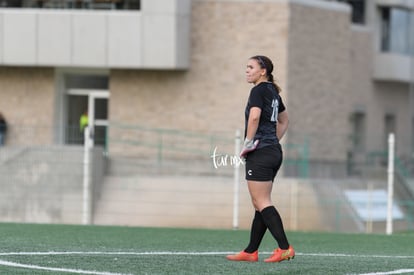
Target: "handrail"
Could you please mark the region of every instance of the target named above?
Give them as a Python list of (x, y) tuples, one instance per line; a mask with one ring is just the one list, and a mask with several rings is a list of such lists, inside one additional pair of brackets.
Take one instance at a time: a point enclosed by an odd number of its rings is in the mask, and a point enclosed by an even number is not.
[[(382, 151), (373, 151), (368, 153), (367, 156), (367, 165), (371, 165), (375, 164), (375, 159), (378, 158), (383, 161), (387, 161), (388, 152), (389, 151), (386, 150)], [(400, 158), (396, 156), (395, 159), (395, 167), (398, 172), (402, 176), (406, 178), (411, 178), (412, 176), (407, 168), (403, 163), (403, 162)]]
[(161, 163), (165, 152), (177, 152), (188, 153), (197, 156), (210, 157), (215, 147), (220, 145), (232, 146), (234, 138), (230, 138), (225, 136), (213, 133), (201, 133), (178, 129), (162, 128), (153, 128), (140, 125), (129, 125), (115, 122), (111, 122), (108, 127), (109, 131), (129, 131), (140, 133), (149, 134), (149, 137), (141, 138), (128, 137), (124, 138), (115, 137), (109, 133), (107, 139), (107, 144), (125, 144), (133, 146), (142, 146), (158, 150), (157, 152), (158, 163)]
[(291, 158), (288, 157), (284, 159), (284, 164), (291, 165), (295, 165), (298, 167), (299, 173), (298, 173), (300, 178), (308, 178), (309, 176), (309, 140), (306, 138), (303, 144), (285, 144), (283, 145), (284, 147), (287, 151), (291, 150), (295, 150), (297, 151), (299, 156), (297, 159)]
[[(147, 126), (126, 124), (111, 121), (108, 127), (109, 131), (129, 131), (151, 135), (143, 138), (135, 138), (129, 134), (128, 137), (121, 138), (120, 135), (116, 135), (108, 134), (106, 144), (124, 144), (134, 146), (142, 146), (157, 150), (157, 157), (158, 163), (162, 162), (164, 158), (164, 153), (169, 152), (179, 152), (191, 154), (194, 156), (203, 156), (209, 159), (217, 146), (221, 154), (234, 155), (235, 138), (234, 134), (204, 133), (178, 129), (162, 128), (152, 128)], [(306, 138), (303, 144), (282, 144), (283, 147), (286, 152), (284, 161), (284, 165), (292, 165), (298, 168), (298, 176), (302, 178), (309, 178), (309, 143)], [(289, 152), (295, 152), (295, 157), (289, 156)]]

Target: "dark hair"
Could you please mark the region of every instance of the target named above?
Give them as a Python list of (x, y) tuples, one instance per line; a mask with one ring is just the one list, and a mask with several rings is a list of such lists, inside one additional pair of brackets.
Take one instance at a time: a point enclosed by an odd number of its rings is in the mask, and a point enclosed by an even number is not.
[(273, 74), (272, 74), (274, 67), (272, 61), (268, 57), (260, 55), (257, 55), (250, 58), (251, 59), (255, 59), (258, 63), (262, 69), (266, 69), (266, 74), (268, 81), (270, 81), (275, 87), (277, 92), (279, 93), (281, 92), (281, 88), (275, 83)]

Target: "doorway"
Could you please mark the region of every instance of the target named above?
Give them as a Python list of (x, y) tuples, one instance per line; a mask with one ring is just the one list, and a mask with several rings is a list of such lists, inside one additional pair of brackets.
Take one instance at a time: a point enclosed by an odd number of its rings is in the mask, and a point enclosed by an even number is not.
[(80, 119), (83, 114), (87, 114), (87, 123), (91, 132), (92, 140), (94, 145), (102, 146), (106, 148), (108, 122), (108, 108), (109, 92), (108, 90), (88, 89), (69, 89), (67, 92), (67, 108), (68, 112), (67, 119), (66, 144), (84, 144), (84, 135)]

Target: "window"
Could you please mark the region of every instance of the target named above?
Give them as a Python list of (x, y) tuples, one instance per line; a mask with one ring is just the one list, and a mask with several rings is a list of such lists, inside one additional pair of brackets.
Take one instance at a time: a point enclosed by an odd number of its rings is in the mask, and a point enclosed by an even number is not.
[(122, 10), (141, 10), (141, 0), (2, 0), (0, 3), (0, 7), (25, 8), (35, 8), (58, 9), (99, 9)]
[(380, 11), (381, 15), (381, 51), (388, 52), (398, 53), (403, 54), (410, 54), (410, 36), (413, 36), (410, 33), (410, 17), (413, 14), (407, 9), (392, 7), (382, 7)]
[(352, 137), (353, 135), (352, 141), (353, 152), (363, 152), (365, 149), (366, 124), (365, 118), (365, 114), (361, 112), (357, 112), (351, 115), (351, 121), (353, 130)]
[(390, 133), (394, 133), (395, 135), (396, 127), (396, 119), (395, 115), (391, 114), (386, 114), (384, 118), (384, 131), (385, 129), (384, 136), (384, 148), (388, 148), (388, 137)]
[(365, 0), (338, 0), (339, 2), (343, 2), (348, 4), (351, 6), (352, 10), (352, 22), (358, 24), (364, 24), (365, 22)]

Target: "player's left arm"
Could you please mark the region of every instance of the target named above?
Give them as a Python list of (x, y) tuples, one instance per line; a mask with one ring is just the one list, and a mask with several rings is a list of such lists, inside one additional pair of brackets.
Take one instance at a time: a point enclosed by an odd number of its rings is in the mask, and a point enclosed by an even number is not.
[(288, 128), (289, 121), (288, 114), (286, 110), (284, 110), (278, 114), (277, 123), (277, 132), (276, 134), (279, 140), (281, 140)]

